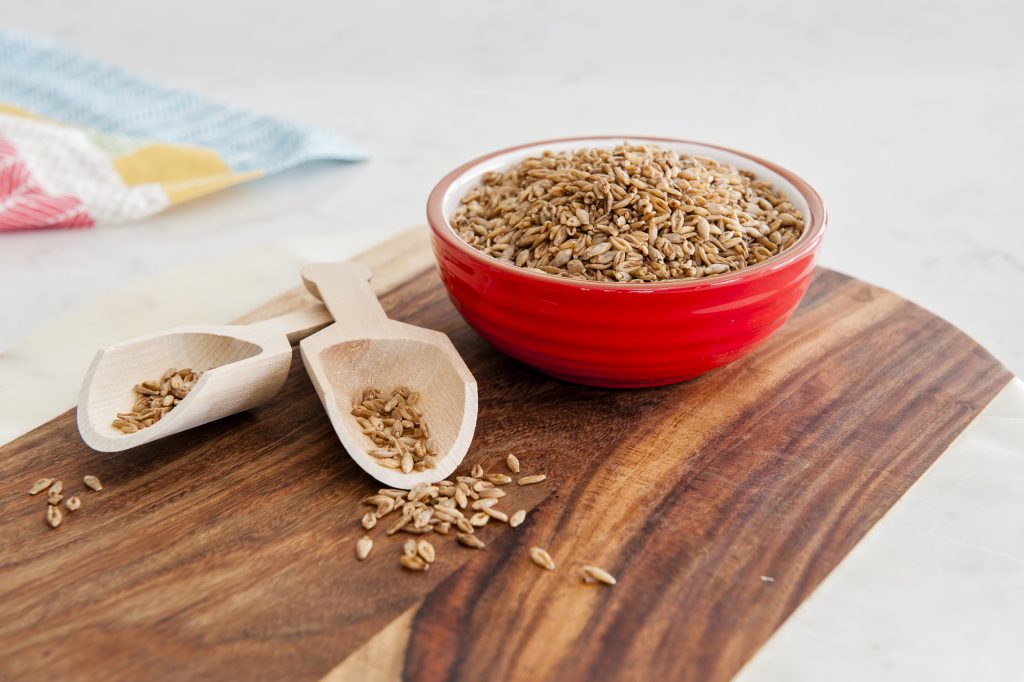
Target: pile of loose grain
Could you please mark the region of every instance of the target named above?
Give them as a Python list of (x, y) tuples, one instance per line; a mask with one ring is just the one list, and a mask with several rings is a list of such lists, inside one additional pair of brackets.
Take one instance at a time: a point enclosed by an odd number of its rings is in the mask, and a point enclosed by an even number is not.
[[(513, 482), (513, 477), (503, 473), (485, 473), (481, 465), (477, 464), (472, 469), (469, 476), (456, 476), (454, 481), (444, 480), (434, 484), (418, 483), (408, 491), (388, 488), (380, 489), (377, 494), (364, 499), (363, 503), (375, 508), (362, 516), (361, 525), (367, 531), (374, 529), (381, 520), (393, 513), (398, 513), (395, 522), (385, 531), (388, 536), (401, 532), (418, 535), (435, 533), (445, 535), (454, 530), (457, 541), (464, 546), (474, 549), (482, 549), (486, 545), (475, 533), (493, 520), (514, 528), (522, 524), (526, 516), (526, 510), (519, 510), (509, 515), (496, 507), (507, 492), (500, 487)], [(424, 538), (418, 541), (410, 540), (405, 543), (400, 560), (401, 565), (408, 570), (423, 571), (428, 570), (436, 555), (433, 545)], [(373, 540), (365, 534), (356, 544), (356, 555), (359, 560), (366, 560), (373, 548)], [(541, 482), (545, 475), (519, 476), (518, 485), (530, 485)], [(506, 465), (512, 473), (519, 473), (519, 461), (510, 455)]]
[[(459, 544), (471, 549), (484, 549), (486, 544), (477, 533), (493, 521), (516, 528), (525, 521), (527, 512), (524, 508), (509, 514), (497, 507), (508, 493), (500, 487), (515, 482), (521, 487), (544, 482), (547, 477), (543, 474), (522, 475), (515, 478), (502, 472), (486, 473), (481, 464), (475, 464), (467, 476), (456, 476), (454, 481), (444, 480), (435, 484), (419, 483), (408, 491), (388, 488), (379, 489), (377, 494), (364, 498), (361, 502), (374, 508), (363, 515), (359, 523), (366, 532), (356, 541), (355, 552), (358, 561), (367, 561), (375, 544), (369, 533), (387, 516), (395, 514), (397, 518), (386, 530), (387, 537), (400, 532), (424, 536), (431, 534), (449, 535), (453, 530)], [(438, 555), (435, 547), (426, 537), (406, 539), (398, 561), (405, 570), (417, 572), (427, 571)], [(615, 578), (605, 570), (591, 565), (580, 565), (580, 575), (584, 583), (616, 584)], [(529, 557), (532, 562), (549, 571), (556, 571), (556, 565), (549, 553), (541, 547), (530, 547)], [(519, 475), (522, 467), (516, 455), (508, 455), (504, 463), (511, 474)]]
[(399, 469), (404, 473), (436, 468), (437, 456), (431, 437), (431, 429), (419, 405), (420, 394), (403, 385), (388, 391), (371, 387), (365, 389), (354, 397), (351, 412), (367, 436), (379, 447), (368, 451), (378, 464), (387, 468)]
[(183, 400), (198, 381), (202, 373), (188, 368), (180, 370), (169, 368), (159, 379), (144, 381), (134, 387), (136, 397), (132, 412), (118, 413), (112, 425), (123, 433), (130, 434), (154, 424)]
[[(65, 500), (63, 493), (67, 492), (61, 480), (45, 477), (36, 481), (30, 488), (28, 493), (33, 496), (45, 490), (47, 491), (47, 499), (46, 522), (52, 528), (56, 528), (62, 523), (63, 515), (59, 507), (60, 502), (64, 500), (64, 505), (68, 512), (74, 512), (81, 508), (81, 502), (78, 496), (72, 495)], [(101, 491), (103, 487), (98, 477), (91, 475), (87, 475), (82, 479), (85, 486), (91, 490), (97, 492)]]
[(624, 144), (611, 149), (586, 149), (556, 153), (549, 152), (523, 161), (502, 172), (485, 173), (481, 185), (469, 191), (451, 217), (451, 224), (464, 241), (489, 255), (518, 266), (569, 278), (616, 282), (647, 282), (705, 277), (735, 271), (773, 257), (794, 244), (804, 231), (803, 216), (780, 191), (751, 173), (707, 158), (682, 156), (654, 145), (636, 146)]

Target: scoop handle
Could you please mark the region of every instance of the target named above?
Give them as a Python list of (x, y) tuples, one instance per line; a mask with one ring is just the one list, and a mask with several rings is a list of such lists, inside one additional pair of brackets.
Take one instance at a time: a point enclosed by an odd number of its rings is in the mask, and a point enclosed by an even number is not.
[(365, 265), (349, 261), (337, 263), (315, 263), (304, 266), (301, 273), (307, 290), (325, 304), (338, 326), (349, 332), (357, 332), (373, 339), (390, 322), (370, 285), (372, 271)]
[(333, 320), (329, 312), (323, 304), (317, 304), (299, 309), (288, 313), (251, 324), (250, 328), (256, 328), (287, 336), (290, 345), (294, 346), (302, 340), (330, 324)]

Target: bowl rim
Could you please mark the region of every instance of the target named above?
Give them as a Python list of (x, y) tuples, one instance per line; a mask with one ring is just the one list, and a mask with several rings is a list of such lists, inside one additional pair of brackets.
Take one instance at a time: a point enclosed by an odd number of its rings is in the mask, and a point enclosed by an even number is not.
[[(685, 289), (697, 289), (726, 286), (746, 281), (782, 269), (818, 247), (827, 225), (827, 211), (819, 194), (804, 180), (794, 173), (776, 164), (751, 154), (730, 148), (698, 141), (675, 138), (631, 135), (589, 135), (550, 139), (518, 145), (491, 152), (462, 164), (443, 177), (433, 189), (428, 198), (426, 210), (428, 223), (433, 233), (442, 241), (460, 251), (485, 267), (557, 286), (566, 286), (576, 289), (595, 289), (634, 292)], [(643, 284), (616, 282), (600, 282), (565, 278), (521, 268), (483, 253), (462, 240), (451, 225), (443, 210), (444, 198), (450, 187), (492, 158), (526, 149), (577, 142), (581, 143), (602, 141), (645, 143), (664, 143), (692, 145), (739, 156), (775, 172), (796, 188), (808, 205), (811, 216), (810, 224), (794, 246), (778, 255), (757, 264), (732, 273), (697, 279), (648, 282)]]

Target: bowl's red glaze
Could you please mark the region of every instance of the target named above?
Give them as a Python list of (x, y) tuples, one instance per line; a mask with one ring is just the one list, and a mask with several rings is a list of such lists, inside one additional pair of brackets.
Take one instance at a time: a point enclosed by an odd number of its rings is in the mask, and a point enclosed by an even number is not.
[(695, 143), (680, 140), (626, 137), (553, 140), (500, 151), (470, 162), (447, 175), (430, 194), (427, 210), (433, 247), (442, 280), (457, 310), (474, 329), (501, 351), (555, 377), (587, 385), (627, 388), (663, 385), (693, 378), (750, 353), (791, 316), (810, 283), (827, 217), (820, 197), (806, 182), (778, 166), (743, 153), (709, 145), (699, 145), (704, 155), (742, 157), (753, 170), (768, 168), (792, 186), (783, 188), (793, 201), (794, 188), (810, 211), (804, 234), (795, 245), (777, 257), (735, 273), (700, 280), (646, 284), (580, 282), (521, 269), (481, 253), (463, 242), (450, 226), (444, 211), (465, 192), (465, 182), (477, 179), (489, 160), (515, 152), (523, 157), (553, 146), (610, 146), (622, 141), (686, 146), (691, 154)]

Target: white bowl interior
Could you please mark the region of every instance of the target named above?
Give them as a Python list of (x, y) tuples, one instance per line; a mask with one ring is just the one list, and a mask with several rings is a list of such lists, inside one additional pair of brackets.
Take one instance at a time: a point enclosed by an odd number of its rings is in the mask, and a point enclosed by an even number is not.
[(697, 143), (682, 143), (643, 138), (625, 137), (621, 138), (592, 138), (534, 145), (497, 155), (469, 169), (449, 186), (442, 199), (442, 212), (448, 229), (454, 232), (449, 219), (463, 197), (479, 180), (484, 173), (503, 170), (529, 157), (536, 156), (546, 150), (557, 152), (591, 147), (598, 148), (610, 148), (623, 142), (640, 145), (649, 144), (673, 150), (682, 155), (709, 157), (721, 163), (727, 163), (739, 169), (753, 172), (758, 178), (767, 180), (777, 189), (782, 191), (791, 202), (802, 212), (807, 226), (812, 224), (810, 209), (803, 195), (788, 181), (776, 172), (746, 157)]

